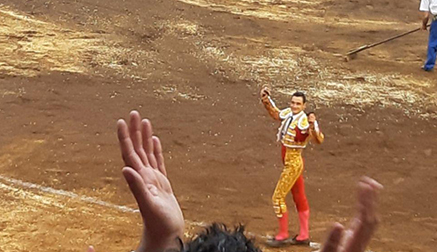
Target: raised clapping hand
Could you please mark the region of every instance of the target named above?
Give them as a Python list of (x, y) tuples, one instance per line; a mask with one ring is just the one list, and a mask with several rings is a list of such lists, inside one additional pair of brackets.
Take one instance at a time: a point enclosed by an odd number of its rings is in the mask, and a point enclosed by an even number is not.
[(146, 252), (162, 251), (165, 249), (177, 247), (179, 244), (177, 238), (182, 238), (184, 229), (184, 219), (179, 205), (166, 174), (161, 145), (159, 138), (153, 135), (151, 123), (148, 119), (141, 120), (140, 114), (136, 111), (130, 112), (130, 120), (129, 127), (124, 120), (120, 119), (117, 123), (119, 144), (125, 165), (122, 172), (138, 205), (143, 219), (144, 229), (142, 240), (137, 252)]
[(267, 86), (263, 86), (260, 92), (260, 96), (262, 99), (267, 97), (270, 96), (271, 91), (269, 87)]
[(310, 124), (314, 124), (314, 123), (316, 120), (316, 115), (313, 113), (311, 113), (308, 117), (308, 121)]
[(327, 240), (322, 248), (321, 252), (364, 252), (379, 222), (379, 220), (376, 214), (376, 205), (377, 191), (383, 188), (383, 186), (371, 178), (363, 177), (358, 184), (358, 212), (351, 222), (349, 229), (345, 230), (341, 224), (336, 223), (331, 231)]

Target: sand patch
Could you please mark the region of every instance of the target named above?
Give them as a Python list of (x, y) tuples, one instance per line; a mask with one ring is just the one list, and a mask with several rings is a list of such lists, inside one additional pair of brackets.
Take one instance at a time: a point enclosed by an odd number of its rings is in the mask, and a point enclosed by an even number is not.
[(214, 11), (231, 13), (237, 15), (280, 21), (291, 21), (295, 23), (307, 23), (307, 22), (340, 26), (351, 26), (371, 28), (372, 27), (376, 28), (381, 25), (391, 25), (395, 26), (399, 23), (393, 21), (381, 20), (356, 19), (352, 20), (347, 18), (337, 17), (328, 17), (325, 15), (327, 1), (322, 0), (314, 1), (284, 0), (246, 0), (240, 1), (218, 0), (178, 0), (188, 4), (210, 9)]
[(140, 50), (135, 50), (121, 46), (121, 40), (105, 34), (84, 32), (76, 31), (64, 28), (55, 24), (38, 20), (31, 16), (11, 10), (8, 7), (0, 5), (0, 53), (2, 57), (0, 60), (0, 75), (19, 76), (23, 76), (32, 77), (46, 72), (55, 71), (86, 74), (94, 74), (93, 68), (98, 67), (103, 67), (113, 69), (118, 73), (129, 76), (131, 68), (138, 66), (138, 62), (153, 59), (153, 53)]

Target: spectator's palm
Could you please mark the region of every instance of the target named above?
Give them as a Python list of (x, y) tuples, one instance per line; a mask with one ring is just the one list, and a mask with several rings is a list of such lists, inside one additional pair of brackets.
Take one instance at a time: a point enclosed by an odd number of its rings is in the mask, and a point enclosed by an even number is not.
[(359, 183), (358, 206), (358, 212), (352, 221), (349, 229), (345, 230), (341, 224), (336, 223), (323, 247), (322, 252), (364, 252), (376, 228), (379, 221), (376, 215), (376, 199), (378, 190), (382, 189), (382, 185), (374, 180), (364, 176)]
[(149, 244), (154, 243), (158, 246), (171, 242), (167, 239), (176, 239), (176, 237), (183, 235), (184, 221), (181, 210), (172, 190), (171, 184), (167, 178), (161, 146), (159, 139), (153, 136), (152, 127), (148, 120), (141, 120), (139, 113), (135, 111), (130, 114), (130, 125), (128, 126), (124, 120), (119, 120), (118, 125), (118, 136), (123, 159), (126, 166), (123, 170), (123, 174), (137, 202), (144, 221), (145, 229), (145, 241)]

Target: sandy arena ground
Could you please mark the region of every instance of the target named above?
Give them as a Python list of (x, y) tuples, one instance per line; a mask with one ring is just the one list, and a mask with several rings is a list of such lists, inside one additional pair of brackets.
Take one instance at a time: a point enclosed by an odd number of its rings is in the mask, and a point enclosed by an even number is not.
[[(315, 110), (327, 139), (322, 146), (311, 145), (305, 152), (306, 167), (305, 174), (307, 191), (312, 211), (310, 226), (312, 240), (318, 244), (323, 240), (332, 222), (348, 223), (354, 211), (356, 182), (362, 174), (375, 178), (386, 186), (380, 197), (381, 225), (370, 246), (370, 251), (435, 251), (437, 244), (437, 148), (437, 75), (420, 70), (426, 53), (427, 33), (422, 31), (361, 53), (356, 59), (345, 63), (344, 54), (349, 50), (419, 27), (418, 0), (364, 0), (360, 1), (322, 0), (308, 1), (282, 0), (106, 0), (29, 0), (25, 1), (3, 0), (0, 5), (0, 149), (0, 251), (84, 251), (90, 243), (99, 251), (128, 251), (135, 248), (141, 231), (141, 224), (134, 200), (121, 175), (122, 164), (115, 135), (115, 122), (134, 108), (153, 121), (155, 133), (162, 139), (169, 175), (187, 220), (187, 236), (194, 234), (202, 224), (218, 221), (231, 225), (244, 223), (263, 249), (263, 238), (275, 233), (277, 225), (270, 201), (272, 192), (281, 171), (280, 148), (275, 141), (277, 123), (270, 119), (258, 99), (259, 88), (264, 84), (271, 84), (278, 105), (286, 107), (291, 92), (302, 89), (309, 94), (309, 110)], [(290, 227), (292, 232), (297, 232), (297, 217), (293, 213)], [(273, 251), (311, 251), (315, 248), (287, 248)]]

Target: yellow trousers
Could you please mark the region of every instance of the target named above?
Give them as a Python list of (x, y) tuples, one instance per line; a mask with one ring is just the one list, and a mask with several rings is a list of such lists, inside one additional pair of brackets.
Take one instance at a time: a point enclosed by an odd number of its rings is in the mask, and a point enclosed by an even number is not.
[(279, 180), (276, 186), (272, 199), (272, 201), (275, 213), (279, 218), (282, 217), (282, 214), (287, 212), (286, 200), (286, 196), (290, 191), (303, 171), (303, 162), (301, 154), (302, 149), (296, 149), (286, 148), (284, 160), (284, 167)]

